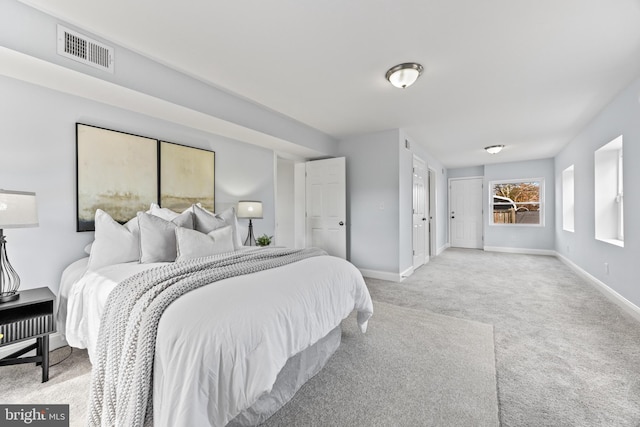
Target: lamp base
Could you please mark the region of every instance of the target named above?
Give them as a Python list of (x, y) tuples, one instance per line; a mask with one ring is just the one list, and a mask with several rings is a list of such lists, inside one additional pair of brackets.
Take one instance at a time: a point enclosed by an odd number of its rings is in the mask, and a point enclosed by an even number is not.
[(20, 294), (16, 292), (12, 294), (2, 295), (0, 295), (0, 304), (12, 301), (19, 299)]
[(20, 285), (20, 279), (19, 277), (9, 262), (6, 250), (6, 240), (2, 229), (0, 229), (0, 303), (3, 303), (15, 300), (19, 298), (17, 291)]
[(244, 242), (244, 246), (256, 246), (256, 241), (253, 232), (252, 220), (250, 218), (249, 220), (249, 231), (247, 237)]

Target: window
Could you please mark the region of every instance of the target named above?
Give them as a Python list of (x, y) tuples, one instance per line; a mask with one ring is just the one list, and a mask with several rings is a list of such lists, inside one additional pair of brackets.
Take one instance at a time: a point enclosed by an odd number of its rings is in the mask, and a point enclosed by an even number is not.
[(575, 211), (574, 192), (574, 165), (571, 165), (562, 172), (562, 208), (563, 206), (562, 215), (562, 221), (563, 229), (567, 231), (574, 232), (574, 216)]
[(490, 200), (490, 208), (493, 213), (490, 220), (491, 224), (520, 225), (544, 225), (543, 204), (544, 190), (544, 183), (543, 179), (537, 178), (538, 179), (495, 181), (489, 182), (492, 190)]
[(602, 241), (624, 247), (624, 219), (623, 196), (623, 137), (620, 136), (595, 151), (594, 159), (595, 173), (594, 193), (595, 207), (595, 238)]

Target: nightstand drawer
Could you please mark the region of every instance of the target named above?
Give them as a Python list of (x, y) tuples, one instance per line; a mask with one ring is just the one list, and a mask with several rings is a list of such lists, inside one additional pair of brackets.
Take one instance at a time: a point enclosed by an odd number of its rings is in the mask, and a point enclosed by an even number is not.
[(0, 346), (54, 332), (55, 330), (55, 325), (53, 317), (53, 314), (45, 314), (39, 316), (21, 320), (19, 320), (9, 323), (0, 325)]

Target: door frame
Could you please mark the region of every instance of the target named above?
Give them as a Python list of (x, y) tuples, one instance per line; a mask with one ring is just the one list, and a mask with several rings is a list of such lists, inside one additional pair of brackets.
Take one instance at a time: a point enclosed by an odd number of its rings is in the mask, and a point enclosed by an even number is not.
[(434, 257), (438, 255), (437, 238), (437, 178), (437, 174), (434, 168), (427, 165), (429, 194), (429, 211), (428, 213), (429, 217), (428, 240), (429, 244), (428, 247), (429, 257)]
[[(412, 195), (415, 187), (415, 166), (417, 161), (421, 164), (423, 172), (422, 179), (423, 177), (423, 189), (424, 193), (423, 198), (424, 203), (423, 210), (425, 217), (429, 218), (430, 212), (430, 191), (428, 182), (429, 176), (429, 169), (427, 163), (417, 155), (413, 154), (412, 165)], [(415, 251), (416, 247), (412, 231), (412, 252), (414, 253), (412, 267), (415, 269), (429, 262), (430, 258), (430, 246), (429, 227), (427, 222), (426, 227), (423, 223), (424, 258), (417, 265), (415, 259)], [(415, 227), (413, 217), (415, 214), (413, 210), (413, 196), (412, 199), (412, 228)]]

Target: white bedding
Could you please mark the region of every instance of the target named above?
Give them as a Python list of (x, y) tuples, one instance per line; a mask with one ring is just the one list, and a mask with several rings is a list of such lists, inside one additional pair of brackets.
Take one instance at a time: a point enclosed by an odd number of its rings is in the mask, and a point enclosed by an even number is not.
[[(168, 307), (159, 324), (154, 365), (154, 424), (158, 426), (223, 426), (241, 411), (251, 406), (261, 395), (270, 391), (277, 375), (290, 357), (309, 347), (327, 334), (355, 309), (359, 312), (358, 321), (363, 332), (372, 313), (371, 299), (361, 274), (352, 264), (334, 257), (318, 256), (277, 268), (223, 280), (187, 293)], [(88, 272), (70, 287), (67, 304), (66, 337), (70, 345), (88, 349), (90, 357), (94, 360), (101, 315), (109, 293), (123, 278), (159, 264), (126, 263), (102, 268), (95, 272)]]

